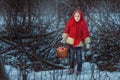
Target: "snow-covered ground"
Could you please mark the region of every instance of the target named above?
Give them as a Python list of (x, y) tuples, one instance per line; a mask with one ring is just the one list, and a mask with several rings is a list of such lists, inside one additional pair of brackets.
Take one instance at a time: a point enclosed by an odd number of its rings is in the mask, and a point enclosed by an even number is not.
[[(32, 71), (28, 74), (27, 79), (28, 80), (120, 80), (120, 72), (112, 72), (102, 71), (98, 70), (96, 65), (92, 63), (85, 62), (84, 64), (83, 62), (83, 65), (81, 75), (77, 76), (76, 75), (75, 73), (71, 75), (68, 75), (68, 69), (60, 70), (52, 70), (44, 71), (36, 72)], [(5, 67), (8, 74), (10, 78), (10, 80), (22, 80), (21, 74), (19, 70), (8, 65), (5, 66)], [(76, 67), (75, 68), (76, 70)]]

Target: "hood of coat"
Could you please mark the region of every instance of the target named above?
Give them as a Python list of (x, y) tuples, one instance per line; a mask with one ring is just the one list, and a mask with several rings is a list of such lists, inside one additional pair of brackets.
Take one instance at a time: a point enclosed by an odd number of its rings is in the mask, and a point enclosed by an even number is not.
[[(84, 39), (89, 36), (88, 26), (87, 23), (84, 18), (83, 14), (81, 10), (75, 10), (72, 15), (70, 19), (68, 21), (66, 25), (66, 28), (64, 32), (69, 34), (67, 35), (71, 37), (74, 39), (74, 43), (73, 46), (77, 45)], [(80, 15), (80, 20), (77, 22), (75, 21), (74, 16), (77, 11)]]
[[(69, 18), (68, 23), (71, 25), (77, 23), (79, 23), (86, 22), (83, 16), (83, 14), (81, 10), (75, 10), (72, 15), (70, 19)], [(80, 20), (77, 22), (75, 21), (74, 16), (76, 12), (77, 14), (77, 11), (80, 15)]]

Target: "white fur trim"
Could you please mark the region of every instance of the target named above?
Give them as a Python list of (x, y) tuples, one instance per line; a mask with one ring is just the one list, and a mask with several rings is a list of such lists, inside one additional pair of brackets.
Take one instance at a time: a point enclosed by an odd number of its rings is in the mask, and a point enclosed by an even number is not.
[[(74, 39), (70, 37), (67, 37), (66, 42), (68, 44), (73, 45), (74, 43)], [(76, 47), (83, 46), (84, 44), (82, 40)]]
[(72, 45), (73, 45), (74, 41), (74, 39), (70, 37), (69, 36), (66, 40), (66, 43)]
[(62, 37), (65, 41), (68, 36), (68, 34), (64, 33), (63, 32)]
[(82, 40), (76, 47), (83, 46), (84, 46), (84, 44)]
[(84, 40), (85, 44), (91, 43), (90, 42), (90, 37), (88, 37)]

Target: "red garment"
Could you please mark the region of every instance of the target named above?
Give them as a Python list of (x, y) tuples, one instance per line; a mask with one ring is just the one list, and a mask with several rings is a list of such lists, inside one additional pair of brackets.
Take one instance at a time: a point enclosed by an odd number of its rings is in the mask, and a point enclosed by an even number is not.
[[(68, 21), (66, 25), (66, 27), (64, 31), (65, 34), (68, 34), (68, 37), (70, 37), (74, 39), (74, 43), (73, 46), (74, 46), (78, 45), (82, 40), (83, 42), (85, 38), (86, 39), (88, 36), (89, 38), (89, 33), (87, 24), (85, 20), (81, 11), (80, 10), (76, 10), (76, 12), (75, 10), (72, 16)], [(80, 21), (78, 22), (75, 21), (74, 16), (74, 14), (77, 12), (81, 13), (80, 14)]]

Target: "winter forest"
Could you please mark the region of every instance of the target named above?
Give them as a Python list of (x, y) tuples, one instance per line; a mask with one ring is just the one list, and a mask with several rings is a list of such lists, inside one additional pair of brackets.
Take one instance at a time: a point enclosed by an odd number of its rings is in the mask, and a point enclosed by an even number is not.
[[(120, 80), (120, 0), (0, 0), (0, 80)], [(82, 54), (83, 58), (83, 69), (81, 75), (77, 77), (74, 75), (67, 75), (67, 71), (69, 66), (68, 59), (69, 58), (63, 59), (59, 59), (59, 58), (56, 54), (56, 49), (59, 45), (58, 43), (61, 41), (62, 37), (61, 38), (66, 23), (72, 14), (72, 12), (76, 9), (81, 9), (87, 22), (90, 33), (91, 42), (90, 45), (90, 49), (83, 48)]]

